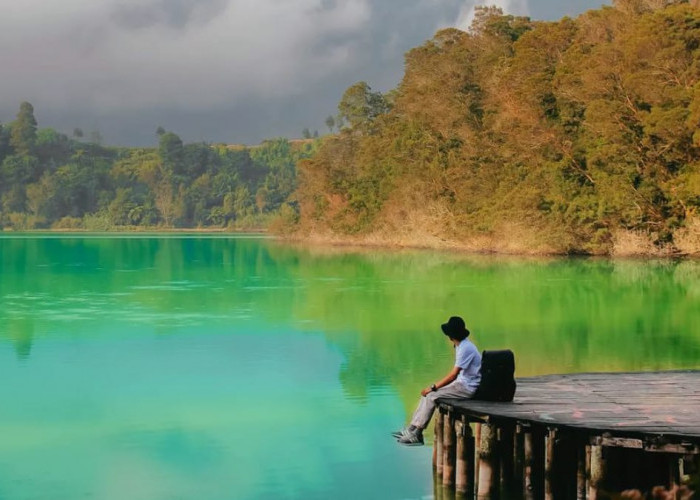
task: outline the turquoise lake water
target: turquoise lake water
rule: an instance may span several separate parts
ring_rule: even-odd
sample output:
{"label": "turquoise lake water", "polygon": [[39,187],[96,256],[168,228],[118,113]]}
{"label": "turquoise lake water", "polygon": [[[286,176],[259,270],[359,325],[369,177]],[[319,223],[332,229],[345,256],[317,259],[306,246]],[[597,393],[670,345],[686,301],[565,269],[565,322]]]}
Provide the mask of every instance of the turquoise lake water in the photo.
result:
{"label": "turquoise lake water", "polygon": [[453,353],[438,326],[453,314],[463,315],[479,349],[511,347],[516,353],[517,376],[584,371],[614,371],[700,368],[700,263],[696,261],[658,261],[476,257],[434,252],[402,252],[302,249],[257,236],[169,236],[1,235],[0,248],[0,500],[145,499],[418,499],[432,497],[431,446],[408,448],[397,445],[388,433],[402,425],[414,406],[420,389],[450,370]]}

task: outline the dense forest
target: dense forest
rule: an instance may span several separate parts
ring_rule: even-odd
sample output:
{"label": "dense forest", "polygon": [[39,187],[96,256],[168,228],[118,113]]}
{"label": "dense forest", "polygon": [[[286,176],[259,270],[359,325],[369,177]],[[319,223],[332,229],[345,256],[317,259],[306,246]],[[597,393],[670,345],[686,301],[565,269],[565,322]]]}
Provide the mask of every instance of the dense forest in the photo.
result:
{"label": "dense forest", "polygon": [[203,228],[260,229],[294,217],[294,208],[286,202],[296,186],[296,162],[313,154],[317,142],[311,140],[290,142],[286,139],[269,140],[256,147],[213,145],[203,143],[185,144],[177,134],[158,128],[158,148],[118,148],[101,146],[96,137],[84,141],[82,130],[76,129],[71,138],[50,128],[39,129],[32,104],[23,102],[14,122],[0,126],[0,228],[17,230],[38,229],[83,229],[96,231],[139,228]]}
{"label": "dense forest", "polygon": [[508,15],[493,7],[479,8],[470,30],[442,29],[433,39],[406,54],[405,75],[397,89],[383,95],[361,82],[347,89],[338,107],[344,126],[336,135],[325,137],[315,156],[300,163],[299,186],[293,197],[300,214],[296,225],[287,228],[298,237],[345,242],[463,248],[472,250],[537,253],[697,253],[700,249],[700,14],[698,2],[662,0],[614,0],[613,5],[551,23]]}
{"label": "dense forest", "polygon": [[406,55],[404,78],[397,88],[383,95],[362,81],[347,89],[338,106],[338,115],[327,118],[326,125],[337,133],[319,139],[305,128],[303,141],[277,139],[252,147],[184,143],[175,133],[158,128],[158,148],[121,148],[100,146],[99,137],[85,138],[78,128],[71,137],[49,128],[39,129],[32,105],[24,102],[13,122],[0,125],[0,228],[19,230],[33,229],[216,228],[237,229],[268,228],[299,238],[349,243],[418,246],[521,253],[650,254],[698,253],[700,249],[700,9],[698,0],[613,0],[614,5],[550,23],[509,15],[494,7],[478,7],[470,30],[445,29]]}

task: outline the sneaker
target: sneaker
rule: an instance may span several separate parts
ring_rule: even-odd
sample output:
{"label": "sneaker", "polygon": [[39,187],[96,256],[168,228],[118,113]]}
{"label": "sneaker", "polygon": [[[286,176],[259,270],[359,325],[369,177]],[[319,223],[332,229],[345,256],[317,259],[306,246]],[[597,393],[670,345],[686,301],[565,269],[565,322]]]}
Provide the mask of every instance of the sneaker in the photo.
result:
{"label": "sneaker", "polygon": [[400,438],[407,434],[411,432],[410,428],[409,427],[405,427],[397,431],[392,432],[391,435],[396,438]]}
{"label": "sneaker", "polygon": [[418,446],[424,444],[423,436],[421,431],[409,431],[398,439],[398,442],[405,445],[414,446]]}

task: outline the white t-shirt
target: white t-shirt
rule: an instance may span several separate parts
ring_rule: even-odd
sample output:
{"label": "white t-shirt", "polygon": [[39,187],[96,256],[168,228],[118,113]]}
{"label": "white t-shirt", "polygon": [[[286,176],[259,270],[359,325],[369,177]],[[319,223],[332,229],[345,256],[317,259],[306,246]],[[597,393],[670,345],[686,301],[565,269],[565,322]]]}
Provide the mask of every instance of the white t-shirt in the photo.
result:
{"label": "white t-shirt", "polygon": [[470,390],[476,391],[480,382],[481,377],[480,373],[481,361],[481,355],[474,344],[467,339],[463,339],[456,347],[455,352],[455,366],[461,368],[457,380],[461,382],[464,387]]}

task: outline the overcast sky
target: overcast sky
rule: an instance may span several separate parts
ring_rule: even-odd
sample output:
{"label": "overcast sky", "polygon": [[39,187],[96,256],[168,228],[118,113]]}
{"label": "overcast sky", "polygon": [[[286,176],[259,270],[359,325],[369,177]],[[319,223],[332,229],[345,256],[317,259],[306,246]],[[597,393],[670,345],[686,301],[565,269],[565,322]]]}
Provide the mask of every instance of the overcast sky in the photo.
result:
{"label": "overcast sky", "polygon": [[[78,126],[87,134],[98,129],[108,145],[150,145],[156,142],[155,129],[160,125],[181,135],[184,140],[252,144],[276,136],[299,137],[304,127],[326,133],[325,118],[337,112],[337,103],[346,88],[357,81],[366,81],[375,90],[386,91],[396,86],[402,77],[404,53],[428,39],[441,27],[467,27],[474,5],[487,3],[473,0],[0,0],[0,122],[13,121],[22,100],[32,102],[40,127],[52,127],[69,134]],[[497,0],[487,2],[502,7],[506,12],[550,21],[609,4],[611,0]]]}

